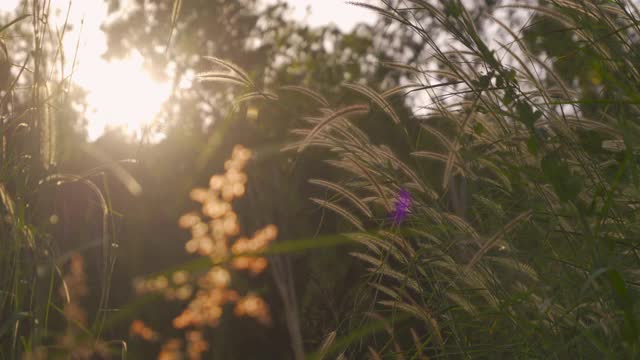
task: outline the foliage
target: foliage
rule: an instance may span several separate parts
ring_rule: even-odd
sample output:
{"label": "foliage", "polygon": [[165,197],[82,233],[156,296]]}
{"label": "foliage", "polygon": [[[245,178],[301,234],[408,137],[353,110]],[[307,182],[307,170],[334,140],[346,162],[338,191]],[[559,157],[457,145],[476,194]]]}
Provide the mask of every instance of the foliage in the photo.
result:
{"label": "foliage", "polygon": [[[388,336],[369,336],[348,347],[348,357],[399,355],[412,357],[515,358],[632,358],[638,355],[637,274],[637,161],[636,148],[637,86],[638,10],[631,2],[615,1],[598,4],[580,1],[552,1],[537,5],[506,5],[480,15],[501,30],[490,39],[476,28],[477,21],[459,1],[411,1],[411,8],[365,6],[413,31],[428,46],[432,56],[423,62],[390,65],[399,70],[412,72],[411,85],[379,92],[349,84],[344,85],[363,94],[363,104],[371,103],[370,113],[383,113],[405,136],[409,149],[374,142],[362,126],[371,119],[356,120],[353,106],[335,110],[319,109],[307,126],[293,132],[301,139],[289,149],[325,148],[333,155],[327,162],[346,173],[340,183],[314,181],[335,195],[319,203],[362,230],[366,220],[375,231],[353,237],[364,246],[352,255],[368,265],[370,290],[361,296],[353,312],[376,311],[387,318]],[[386,99],[408,89],[422,92],[420,99],[430,102],[425,116],[399,119]],[[499,12],[508,9],[533,13],[534,23],[524,38],[499,19]],[[399,226],[385,216],[400,204],[405,208],[410,194],[410,214]],[[424,16],[440,25],[449,40],[445,44],[420,25]],[[548,49],[535,38],[557,42],[548,48],[555,57],[536,56],[530,49],[533,41],[539,55]],[[344,336],[363,326],[364,321],[347,323],[335,330]],[[576,50],[566,51],[567,38],[578,42]],[[556,40],[547,32],[560,32],[565,40]],[[580,67],[563,70],[578,60]],[[410,319],[397,317],[404,312]]]}
{"label": "foliage", "polygon": [[[313,358],[636,358],[639,354],[637,219],[638,192],[637,139],[640,15],[634,1],[555,0],[508,4],[489,0],[468,9],[461,0],[355,2],[383,17],[377,26],[361,26],[346,35],[331,27],[313,29],[285,20],[283,3],[259,9],[257,1],[151,1],[140,3],[124,17],[108,23],[111,57],[136,48],[161,74],[167,65],[174,67],[175,92],[164,110],[167,138],[159,144],[131,144],[110,133],[91,145],[84,142],[70,103],[81,98],[66,75],[59,72],[61,36],[47,22],[47,1],[26,2],[29,14],[6,20],[0,28],[0,247],[0,358],[92,356],[177,358],[185,339],[187,356]],[[203,213],[220,221],[206,224],[192,214],[179,220],[195,236],[186,246],[203,257],[190,261],[183,253],[175,218],[189,209],[185,193],[223,167],[225,156],[237,142],[255,149],[247,173],[236,173],[225,200],[220,177],[190,195],[204,203]],[[230,266],[261,272],[269,259],[271,279],[233,277],[234,289],[258,289],[271,311],[256,296],[241,297],[226,287],[231,279],[216,251],[231,246]],[[264,250],[275,234],[228,243],[240,222],[250,230],[277,223],[279,239]],[[151,293],[135,298],[130,285],[132,275],[146,277],[138,285],[190,303],[166,304]],[[223,291],[229,297],[200,314],[201,304],[211,305],[203,289]],[[232,318],[223,309],[234,304],[238,315],[250,313],[273,327],[256,327],[253,320]],[[204,274],[194,299],[185,270]],[[216,212],[244,192],[233,215]],[[177,84],[197,71],[201,81],[186,89]],[[9,42],[8,30],[32,41]],[[222,228],[222,242],[206,236]],[[160,347],[136,340],[167,340]],[[176,319],[175,328],[158,328]],[[121,2],[109,1],[115,12]]]}

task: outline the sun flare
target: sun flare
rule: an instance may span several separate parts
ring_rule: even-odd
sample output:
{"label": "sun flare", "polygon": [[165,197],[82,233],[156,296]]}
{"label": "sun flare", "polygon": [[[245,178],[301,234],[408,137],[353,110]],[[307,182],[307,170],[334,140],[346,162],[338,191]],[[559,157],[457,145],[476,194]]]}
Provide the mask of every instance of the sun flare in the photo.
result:
{"label": "sun flare", "polygon": [[[86,119],[88,138],[92,142],[111,129],[118,129],[125,135],[137,140],[144,132],[147,140],[154,142],[162,139],[162,133],[154,131],[145,132],[161,112],[162,106],[169,97],[171,92],[170,80],[162,82],[154,79],[144,67],[143,55],[134,50],[124,58],[105,60],[102,55],[107,51],[106,35],[101,27],[113,14],[109,15],[107,1],[90,1],[74,2],[71,7],[69,0],[50,0],[50,22],[56,29],[63,29],[66,23],[70,25],[65,31],[62,39],[63,51],[69,60],[65,64],[64,74],[72,74],[73,84],[86,91],[86,98],[76,107]],[[20,0],[0,0],[0,12],[8,12],[19,11]],[[127,0],[121,11],[125,13],[137,5]],[[71,60],[77,58],[77,63]]]}
{"label": "sun flare", "polygon": [[157,81],[143,68],[143,57],[139,53],[135,52],[128,57],[108,62],[101,59],[92,63],[84,64],[81,74],[76,82],[87,91],[85,114],[88,121],[87,131],[90,140],[94,140],[108,130],[115,129],[121,130],[124,134],[133,136],[137,138],[153,123],[170,94],[171,90],[169,83]]}
{"label": "sun flare", "polygon": [[[139,139],[144,134],[145,140],[156,142],[162,139],[164,134],[153,126],[172,90],[170,80],[162,82],[155,79],[144,68],[144,57],[135,50],[127,56],[121,59],[105,60],[102,56],[107,50],[106,35],[101,26],[117,16],[125,16],[130,11],[141,5],[131,0],[124,0],[118,13],[108,13],[108,2],[99,0],[74,2],[72,7],[70,0],[47,0],[50,7],[50,23],[57,29],[62,29],[66,24],[70,25],[65,31],[62,40],[63,50],[68,60],[63,69],[67,75],[71,73],[74,85],[83,89],[87,93],[81,105],[75,106],[85,119],[88,141],[94,141],[109,130],[117,130],[132,139]],[[355,10],[338,0],[326,0],[327,4],[322,6],[310,0],[289,0],[295,9],[293,17],[299,19],[306,19],[312,25],[318,26],[332,21],[347,28],[354,23],[351,19],[352,12],[339,11],[350,20],[343,24],[342,18],[336,18],[335,8]],[[0,12],[19,12],[21,0],[0,0]],[[190,86],[192,79],[186,79],[180,85],[181,89]],[[313,12],[308,14],[303,10],[312,5]],[[169,80],[175,74],[167,73]],[[273,3],[275,0],[269,0],[265,3]],[[70,60],[78,58],[78,63]]]}

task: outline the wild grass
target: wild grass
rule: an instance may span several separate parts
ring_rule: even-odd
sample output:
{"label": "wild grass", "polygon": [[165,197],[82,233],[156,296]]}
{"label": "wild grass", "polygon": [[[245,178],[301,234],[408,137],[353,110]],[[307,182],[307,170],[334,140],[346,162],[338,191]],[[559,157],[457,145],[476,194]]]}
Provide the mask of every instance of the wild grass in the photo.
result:
{"label": "wild grass", "polygon": [[[425,44],[429,55],[414,63],[392,62],[385,65],[407,74],[407,84],[381,90],[374,84],[346,83],[343,88],[362,97],[356,104],[331,104],[322,94],[298,85],[282,86],[273,91],[260,89],[245,71],[228,61],[212,57],[208,60],[225,71],[202,72],[200,80],[229,82],[245,90],[236,103],[264,100],[278,101],[285,92],[302,93],[317,104],[292,132],[293,142],[283,150],[299,156],[319,148],[332,156],[325,161],[342,175],[338,178],[310,180],[329,196],[310,200],[343,218],[358,232],[345,235],[362,246],[351,254],[369,273],[354,287],[352,313],[331,330],[311,358],[403,358],[407,359],[458,358],[636,358],[639,354],[638,288],[640,284],[637,207],[640,202],[637,152],[640,72],[639,66],[640,12],[633,1],[615,0],[599,3],[576,0],[512,3],[473,17],[460,0],[436,2],[409,0],[398,6],[384,1],[379,5],[357,3],[398,24]],[[66,315],[55,295],[56,284],[62,284],[68,310],[75,301],[67,285],[75,281],[81,290],[83,278],[76,256],[68,273],[62,267],[68,256],[49,241],[46,229],[52,215],[35,210],[57,186],[87,186],[101,208],[101,270],[99,307],[90,313],[91,322],[72,324],[73,336],[94,353],[116,348],[126,356],[126,344],[102,338],[117,244],[113,235],[109,199],[90,178],[56,172],[57,109],[68,104],[63,91],[70,78],[54,70],[63,49],[44,40],[63,37],[48,26],[48,1],[32,1],[29,13],[0,28],[0,35],[29,20],[32,51],[14,66],[14,77],[1,94],[0,252],[0,358],[27,358],[52,349],[67,327],[51,325],[52,317]],[[304,350],[290,262],[278,258],[271,264],[285,309],[295,359],[304,358]],[[210,258],[217,248],[204,235],[220,225],[226,237],[225,224],[205,224],[192,216],[181,219],[195,237],[186,247]],[[176,327],[198,321],[215,324],[221,309],[200,313],[210,299],[194,297]],[[228,201],[211,201],[209,189],[191,194],[206,205],[202,212],[217,220],[230,209],[219,208],[236,196],[232,186]],[[200,331],[186,332],[187,352],[199,356],[207,347]],[[261,271],[266,262],[240,255],[231,262],[240,268]],[[519,30],[499,16],[513,9],[530,17]],[[171,339],[162,346],[161,355],[170,360],[180,355],[182,343]],[[159,332],[138,321],[130,329],[137,336],[157,340]],[[239,315],[247,315],[247,309],[264,309],[254,297],[237,298]],[[393,131],[382,137],[375,133],[374,115],[383,115]],[[172,296],[190,299],[193,291],[184,287],[185,279],[175,273],[171,281],[180,286]],[[229,273],[213,267],[208,280],[227,286]],[[407,97],[417,113],[405,117],[394,105]],[[54,350],[70,356],[78,342],[69,342]],[[420,22],[427,18],[445,33],[433,34]],[[174,1],[171,23],[175,27],[182,1]],[[264,250],[247,240],[235,242],[245,250]],[[169,281],[156,278],[149,286],[165,289]],[[272,251],[286,252],[290,244],[275,244]],[[566,42],[544,44],[555,35]],[[312,241],[298,246],[319,247],[323,245]],[[500,29],[498,34],[483,33],[490,27]],[[18,96],[18,87],[28,88],[28,94]],[[251,315],[267,322],[265,312]],[[218,188],[220,178],[213,179],[210,188]],[[570,51],[567,38],[576,44]]]}
{"label": "wild grass", "polygon": [[[126,343],[117,340],[105,339],[102,333],[104,322],[109,311],[110,286],[118,242],[112,231],[112,213],[108,197],[97,184],[96,176],[105,173],[99,169],[86,176],[62,173],[58,167],[60,130],[72,127],[74,119],[63,117],[72,106],[67,92],[72,86],[73,66],[70,74],[65,72],[69,64],[62,45],[67,31],[67,21],[58,29],[51,20],[51,1],[25,1],[19,13],[0,28],[0,44],[4,52],[0,60],[0,66],[5,73],[0,88],[0,210],[0,324],[0,359],[35,359],[56,356],[74,356],[80,352],[82,357],[114,353],[126,358]],[[100,233],[97,241],[85,241],[84,249],[70,249],[52,241],[51,227],[63,220],[55,211],[54,197],[65,187],[87,190],[92,198],[87,200],[98,204]],[[100,254],[97,308],[81,310],[79,302],[86,293],[81,262],[72,252],[97,248]],[[71,259],[71,275],[65,272],[66,263]],[[75,282],[80,292],[74,292],[70,282]],[[128,184],[134,186],[139,185],[129,177]],[[59,285],[62,297],[55,291]],[[123,170],[115,163],[116,172]]]}
{"label": "wild grass", "polygon": [[[633,2],[615,1],[599,4],[575,0],[505,5],[473,19],[461,1],[430,2],[415,0],[401,6],[359,4],[401,24],[428,45],[429,56],[424,62],[388,65],[411,74],[408,85],[380,91],[358,84],[343,85],[360,93],[372,112],[383,112],[411,147],[410,151],[373,142],[361,125],[368,120],[366,115],[357,119],[349,113],[366,105],[345,105],[334,111],[323,102],[306,126],[291,132],[301,140],[287,148],[294,150],[326,149],[333,155],[327,162],[346,174],[340,184],[320,179],[311,182],[336,194],[328,200],[311,199],[342,216],[356,228],[363,229],[363,223],[374,224],[369,233],[353,237],[365,247],[353,255],[369,267],[371,291],[361,295],[353,312],[378,312],[389,324],[386,336],[363,336],[360,340],[332,348],[334,356],[344,350],[347,357],[406,358],[635,358],[639,351],[638,305],[637,204],[638,75],[639,12]],[[534,51],[523,34],[537,22],[549,24],[577,43],[559,59]],[[410,92],[415,104],[425,104],[422,115],[399,119],[388,99]],[[390,203],[403,191],[410,192],[410,212],[399,225],[389,221]],[[518,30],[498,18],[507,8],[527,13],[532,21]],[[327,339],[348,338],[370,320],[349,323],[331,333]],[[419,23],[426,16],[447,33],[437,38]],[[586,74],[562,72],[571,61],[588,63]],[[494,24],[503,37],[481,33]],[[318,357],[331,353],[332,346],[323,344]],[[399,314],[410,316],[399,321]]]}

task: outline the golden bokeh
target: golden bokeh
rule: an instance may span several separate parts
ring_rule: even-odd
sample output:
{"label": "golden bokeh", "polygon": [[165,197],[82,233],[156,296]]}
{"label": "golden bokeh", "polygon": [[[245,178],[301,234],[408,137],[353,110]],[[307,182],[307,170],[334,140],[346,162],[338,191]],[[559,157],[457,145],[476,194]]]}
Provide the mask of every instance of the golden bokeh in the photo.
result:
{"label": "golden bokeh", "polygon": [[[243,169],[251,157],[251,151],[239,145],[233,148],[231,159],[225,162],[225,173],[221,175],[213,175],[210,179],[208,188],[195,188],[188,194],[192,200],[202,204],[201,213],[190,212],[181,216],[178,220],[179,227],[190,231],[191,237],[185,244],[185,250],[189,253],[210,258],[215,265],[202,274],[193,274],[183,270],[179,270],[167,276],[161,275],[146,280],[138,279],[134,280],[134,289],[140,294],[151,292],[161,292],[166,299],[186,302],[185,308],[173,321],[173,326],[177,329],[196,328],[185,334],[186,349],[189,359],[199,360],[209,347],[201,330],[205,326],[216,327],[223,314],[223,309],[226,304],[234,304],[234,315],[244,317],[250,317],[264,325],[269,325],[271,321],[268,305],[260,296],[251,293],[241,297],[236,290],[230,288],[232,284],[232,274],[229,269],[244,270],[253,275],[263,272],[268,266],[267,258],[260,255],[277,236],[278,232],[276,225],[268,225],[254,232],[252,237],[240,236],[241,228],[237,215],[233,209],[232,202],[246,193],[247,176]],[[169,339],[162,346],[159,359],[176,359],[183,349],[183,341],[176,339]],[[139,320],[135,320],[131,325],[131,334],[146,340],[155,340],[161,337]]]}

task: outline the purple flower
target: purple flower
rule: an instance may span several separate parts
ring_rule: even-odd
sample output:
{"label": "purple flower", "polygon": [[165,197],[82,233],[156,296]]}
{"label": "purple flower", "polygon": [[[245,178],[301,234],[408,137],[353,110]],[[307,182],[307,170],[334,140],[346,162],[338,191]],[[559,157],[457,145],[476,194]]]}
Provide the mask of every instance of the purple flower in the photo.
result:
{"label": "purple flower", "polygon": [[390,217],[393,223],[393,224],[397,225],[404,221],[408,214],[412,201],[410,192],[403,188],[401,189],[396,197],[394,205],[394,210],[390,213]]}

